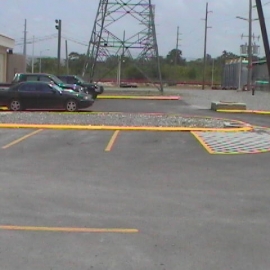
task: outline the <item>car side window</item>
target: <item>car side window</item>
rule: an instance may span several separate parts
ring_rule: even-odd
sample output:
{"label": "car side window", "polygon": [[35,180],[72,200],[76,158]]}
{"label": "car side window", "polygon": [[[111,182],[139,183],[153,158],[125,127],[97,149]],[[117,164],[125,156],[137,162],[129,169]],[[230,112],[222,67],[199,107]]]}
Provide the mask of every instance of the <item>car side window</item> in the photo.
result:
{"label": "car side window", "polygon": [[22,81],[38,81],[38,76],[32,75],[28,75],[30,76],[25,76],[25,80]]}
{"label": "car side window", "polygon": [[38,87],[38,91],[44,93],[52,93],[52,89],[53,88],[49,87],[49,85],[45,84],[39,84]]}
{"label": "car side window", "polygon": [[40,81],[45,82],[51,82],[52,81],[51,78],[44,76],[40,76]]}
{"label": "car side window", "polygon": [[67,83],[70,84],[76,84],[77,82],[77,80],[73,77],[68,77],[67,79]]}
{"label": "car side window", "polygon": [[34,92],[38,91],[36,85],[37,84],[24,84],[20,86],[18,90],[20,91],[18,92]]}
{"label": "car side window", "polygon": [[68,77],[61,77],[60,75],[59,79],[65,83],[68,83],[67,78]]}

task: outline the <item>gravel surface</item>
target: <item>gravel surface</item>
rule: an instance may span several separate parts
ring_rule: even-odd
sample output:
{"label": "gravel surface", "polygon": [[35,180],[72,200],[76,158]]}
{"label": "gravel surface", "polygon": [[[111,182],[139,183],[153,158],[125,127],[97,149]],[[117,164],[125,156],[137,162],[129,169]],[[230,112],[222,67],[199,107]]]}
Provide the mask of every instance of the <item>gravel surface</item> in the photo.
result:
{"label": "gravel surface", "polygon": [[14,113],[4,112],[0,114],[0,123],[10,123],[33,124],[60,124],[83,125],[102,125],[125,126],[145,126],[168,127],[196,127],[219,128],[224,127],[224,123],[227,120],[209,118],[211,119],[203,118],[186,117],[178,115],[163,115],[132,113],[63,113],[59,112],[55,113],[45,112],[18,112]]}

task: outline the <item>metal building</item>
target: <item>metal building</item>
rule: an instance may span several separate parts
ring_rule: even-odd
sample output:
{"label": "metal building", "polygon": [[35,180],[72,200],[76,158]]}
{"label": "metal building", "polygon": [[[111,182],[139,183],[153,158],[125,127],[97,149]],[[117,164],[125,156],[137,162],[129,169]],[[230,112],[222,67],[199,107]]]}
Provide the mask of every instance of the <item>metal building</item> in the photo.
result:
{"label": "metal building", "polygon": [[241,57],[237,59],[226,60],[223,71],[222,84],[222,88],[225,89],[241,89],[247,84],[248,68],[248,62],[245,58]]}
{"label": "metal building", "polygon": [[268,90],[269,92],[269,80],[268,69],[267,65],[266,60],[258,60],[260,61],[253,62],[253,71],[254,85],[255,85],[257,90]]}
{"label": "metal building", "polygon": [[15,43],[16,42],[12,39],[8,37],[1,35],[0,36],[0,82],[6,82],[7,80],[7,76],[8,58],[8,50],[13,50]]}

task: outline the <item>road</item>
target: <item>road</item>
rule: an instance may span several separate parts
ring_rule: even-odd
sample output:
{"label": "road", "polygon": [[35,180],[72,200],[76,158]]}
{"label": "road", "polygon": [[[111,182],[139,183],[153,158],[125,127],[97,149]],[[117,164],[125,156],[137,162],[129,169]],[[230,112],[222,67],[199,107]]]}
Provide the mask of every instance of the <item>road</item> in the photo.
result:
{"label": "road", "polygon": [[[264,270],[270,267],[269,251],[270,247],[269,153],[253,155],[210,155],[191,133],[88,131],[20,130],[1,130],[0,132],[0,242],[0,253],[1,269],[10,270],[16,269],[43,270],[52,269],[63,270],[80,269],[155,270],[159,269],[182,270],[192,269],[203,270],[229,269],[240,270]],[[100,100],[92,108],[96,111],[129,111],[161,112],[214,115],[211,111],[192,109],[183,102],[167,101],[136,101],[128,102]],[[265,116],[251,117],[250,122],[265,123]],[[247,115],[239,115],[233,118],[243,117],[247,121]]]}

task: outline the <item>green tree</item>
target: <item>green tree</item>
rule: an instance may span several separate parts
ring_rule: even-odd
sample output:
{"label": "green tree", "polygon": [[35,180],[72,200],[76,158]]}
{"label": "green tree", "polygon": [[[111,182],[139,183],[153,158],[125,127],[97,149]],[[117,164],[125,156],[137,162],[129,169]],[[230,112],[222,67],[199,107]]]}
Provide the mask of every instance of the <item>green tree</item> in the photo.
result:
{"label": "green tree", "polygon": [[167,61],[165,61],[169,64],[174,64],[176,63],[178,65],[185,65],[186,63],[186,58],[185,60],[182,56],[182,51],[178,49],[172,49],[168,54],[166,58]]}

